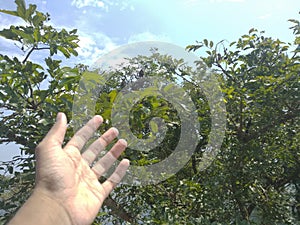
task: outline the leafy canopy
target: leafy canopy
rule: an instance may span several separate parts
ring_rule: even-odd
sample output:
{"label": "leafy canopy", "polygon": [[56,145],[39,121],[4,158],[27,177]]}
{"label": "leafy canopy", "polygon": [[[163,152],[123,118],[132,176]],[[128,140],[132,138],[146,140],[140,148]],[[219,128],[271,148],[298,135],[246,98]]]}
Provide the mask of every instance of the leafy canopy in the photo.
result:
{"label": "leafy canopy", "polygon": [[[199,142],[196,151],[184,168],[175,175],[163,182],[156,185],[141,187],[121,186],[108,198],[103,209],[95,220],[95,224],[110,222],[116,223],[173,224],[300,224],[300,210],[299,99],[299,47],[300,24],[298,20],[290,20],[295,38],[293,45],[265,36],[263,32],[252,29],[236,41],[228,44],[224,40],[216,44],[206,39],[186,48],[191,51],[205,49],[205,55],[198,60],[198,70],[194,71],[185,65],[184,61],[154,52],[151,56],[141,56],[131,59],[129,64],[118,70],[112,71],[113,75],[102,91],[96,102],[96,112],[104,116],[105,122],[101,129],[104,130],[111,126],[110,116],[114,100],[123,87],[138,80],[141,67],[145,77],[155,76],[176,81],[189,93],[197,108],[198,119],[201,125]],[[59,30],[47,24],[51,16],[38,11],[36,5],[29,4],[28,8],[23,0],[16,0],[16,11],[1,10],[2,13],[21,18],[25,24],[21,26],[11,26],[0,31],[2,37],[16,43],[25,55],[23,60],[0,54],[0,107],[6,111],[1,114],[0,143],[15,143],[20,145],[22,154],[15,157],[13,161],[1,163],[2,179],[0,186],[0,205],[4,212],[1,216],[2,221],[6,221],[26,199],[34,184],[34,149],[53,123],[57,112],[64,111],[71,120],[72,102],[82,73],[87,71],[84,65],[78,65],[73,68],[62,66],[62,61],[53,58],[60,51],[66,58],[77,55],[78,37],[76,29],[71,31]],[[157,128],[150,118],[159,117],[164,119],[168,128],[165,139],[159,147],[148,152],[138,152],[128,149],[124,156],[130,158],[135,165],[146,165],[155,163],[169,156],[177,144],[181,126],[176,110],[168,101],[150,95],[137,103],[132,108],[130,118],[131,127],[135,135],[142,139],[150,136]],[[199,171],[199,167],[212,125],[209,106],[205,95],[194,80],[195,74],[211,70],[218,78],[226,102],[227,112],[226,136],[220,153],[207,170]],[[31,56],[42,50],[49,51],[49,56],[44,59],[43,65],[29,60]],[[70,138],[73,132],[70,128],[65,139]],[[94,71],[89,71],[89,76],[98,76]],[[82,114],[85,109],[83,104]]]}

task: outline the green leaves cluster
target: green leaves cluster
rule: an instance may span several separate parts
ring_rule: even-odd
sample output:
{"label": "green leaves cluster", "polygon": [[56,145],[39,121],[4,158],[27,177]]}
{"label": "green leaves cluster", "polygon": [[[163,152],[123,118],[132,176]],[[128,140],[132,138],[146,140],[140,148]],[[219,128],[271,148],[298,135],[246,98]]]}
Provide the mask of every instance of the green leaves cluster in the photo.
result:
{"label": "green leaves cluster", "polygon": [[[34,153],[35,147],[41,140],[48,131],[53,123],[56,113],[63,110],[70,117],[71,110],[74,91],[78,83],[80,76],[80,72],[83,67],[79,65],[74,68],[60,66],[63,61],[52,58],[60,51],[68,58],[72,55],[77,55],[76,49],[78,45],[79,40],[75,30],[69,32],[63,29],[59,31],[51,26],[48,26],[49,16],[36,10],[36,5],[31,5],[27,8],[23,0],[16,0],[17,11],[0,10],[0,12],[21,18],[25,23],[21,26],[16,26],[12,25],[9,29],[4,29],[0,31],[0,36],[6,39],[13,41],[26,55],[22,61],[16,57],[13,58],[9,56],[0,54],[0,106],[2,110],[0,122],[0,144],[10,143],[14,143],[20,146],[20,156],[15,157],[11,162],[1,162],[0,173],[5,175],[5,182],[1,182],[0,195],[0,204],[3,211],[1,215],[1,221],[6,220],[24,201],[30,193],[34,183]],[[40,50],[50,50],[49,56],[44,59],[43,65],[29,60],[30,56]]]}
{"label": "green leaves cluster", "polygon": [[4,29],[0,31],[0,36],[10,40],[16,41],[19,45],[22,51],[28,53],[23,61],[24,64],[32,52],[32,51],[37,50],[49,49],[51,56],[58,53],[58,51],[68,58],[72,55],[77,56],[76,48],[78,47],[78,41],[79,41],[76,29],[69,31],[69,32],[64,29],[59,31],[51,26],[46,24],[50,19],[50,15],[42,13],[36,10],[36,5],[30,4],[28,8],[26,8],[25,0],[16,0],[17,10],[15,11],[4,10],[0,10],[0,12],[21,18],[28,25],[24,26],[16,26],[12,25],[9,29]]}
{"label": "green leaves cluster", "polygon": [[[228,223],[235,218],[251,224],[299,224],[299,174],[300,169],[299,140],[299,91],[300,85],[299,74],[300,70],[299,63],[299,52],[293,44],[286,43],[279,40],[264,36],[264,32],[259,32],[255,29],[251,29],[248,34],[244,35],[235,42],[230,43],[227,47],[223,40],[214,46],[205,41],[186,47],[191,50],[206,48],[207,56],[200,58],[219,75],[227,106],[228,119],[227,128],[227,135],[223,144],[224,146],[214,165],[205,172],[210,176],[203,181],[205,187],[210,187],[206,202],[210,202],[205,208],[210,218],[221,223]],[[299,23],[296,19],[290,21],[297,25],[291,27],[295,35],[295,40],[294,44],[298,44],[299,32]]]}

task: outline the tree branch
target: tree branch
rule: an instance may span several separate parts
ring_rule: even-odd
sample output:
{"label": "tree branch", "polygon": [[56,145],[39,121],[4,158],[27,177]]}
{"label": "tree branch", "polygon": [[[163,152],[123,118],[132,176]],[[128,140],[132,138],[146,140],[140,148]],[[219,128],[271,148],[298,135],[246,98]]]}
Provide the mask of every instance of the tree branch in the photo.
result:
{"label": "tree branch", "polygon": [[236,79],[227,72],[217,60],[216,65],[220,70],[221,68],[222,73],[228,78],[234,82],[236,82]]}
{"label": "tree branch", "polygon": [[28,53],[25,58],[22,62],[24,64],[27,60],[31,54],[35,49],[35,47],[32,47],[30,51]]}
{"label": "tree branch", "polygon": [[32,47],[28,53],[25,58],[22,62],[23,64],[27,61],[29,57],[32,53],[34,50],[43,50],[50,49],[50,47],[40,47],[42,48],[37,47],[33,46],[35,47]]}
{"label": "tree branch", "polygon": [[118,217],[119,218],[123,219],[124,221],[132,223],[134,220],[134,218],[126,212],[126,210],[119,204],[109,196],[107,197],[103,204],[110,208],[111,210],[111,214]]}

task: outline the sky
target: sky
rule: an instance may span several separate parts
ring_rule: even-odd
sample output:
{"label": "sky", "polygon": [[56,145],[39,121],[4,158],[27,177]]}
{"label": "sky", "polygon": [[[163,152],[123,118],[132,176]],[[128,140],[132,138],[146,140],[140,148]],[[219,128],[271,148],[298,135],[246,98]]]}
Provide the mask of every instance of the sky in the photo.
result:
{"label": "sky", "polygon": [[[140,41],[164,41],[184,47],[190,44],[195,44],[196,40],[200,41],[205,38],[217,42],[223,40],[230,42],[237,40],[241,35],[246,34],[252,27],[265,32],[265,36],[270,36],[286,42],[293,42],[293,32],[288,28],[292,25],[287,19],[300,19],[300,0],[294,0],[59,0],[27,0],[26,3],[36,4],[39,11],[48,12],[51,16],[50,24],[58,29],[65,28],[69,30],[77,28],[80,39],[79,57],[69,59],[70,64],[82,63],[91,65],[104,54],[111,51],[119,46]],[[0,37],[0,53],[23,58],[24,54],[15,46]],[[18,154],[18,147],[12,144],[7,146],[0,146],[0,161],[9,160],[14,154]],[[18,19],[0,13],[0,29],[7,28],[12,24],[21,23]],[[15,10],[14,0],[0,0],[0,9]],[[38,55],[34,55],[33,59],[38,60],[42,57]]]}

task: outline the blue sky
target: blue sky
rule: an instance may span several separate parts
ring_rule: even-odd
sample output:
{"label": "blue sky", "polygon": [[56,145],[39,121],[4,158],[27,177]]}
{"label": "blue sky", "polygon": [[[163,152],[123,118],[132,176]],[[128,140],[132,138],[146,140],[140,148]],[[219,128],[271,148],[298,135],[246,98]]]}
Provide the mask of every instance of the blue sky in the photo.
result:
{"label": "blue sky", "polygon": [[[226,39],[230,42],[247,33],[250,28],[255,28],[266,31],[266,35],[278,38],[284,41],[293,41],[293,35],[289,29],[290,23],[286,21],[291,18],[299,19],[300,0],[164,0],[74,0],[27,0],[27,4],[31,3],[38,5],[38,10],[51,13],[51,24],[55,27],[60,28],[64,27],[70,29],[77,28],[80,36],[79,58],[76,58],[76,62],[80,61],[89,64],[93,62],[105,53],[121,45],[138,41],[154,40],[165,41],[184,47],[204,38],[215,41]],[[13,54],[21,54],[14,46],[4,42],[0,38],[0,49]],[[16,21],[13,17],[0,14],[0,29]],[[15,9],[14,0],[0,0],[0,8]]]}
{"label": "blue sky", "polygon": [[[159,41],[166,41],[183,47],[205,38],[216,42],[224,39],[230,42],[235,40],[253,28],[266,31],[266,36],[271,36],[286,42],[293,42],[293,35],[289,28],[291,24],[287,20],[292,18],[299,19],[300,0],[164,0],[76,0],[27,0],[26,3],[36,4],[39,11],[48,12],[51,16],[51,23],[54,27],[72,29],[77,28],[80,39],[79,57],[71,59],[70,63],[80,63],[91,64],[104,54],[122,45],[133,42],[154,40]],[[11,44],[0,37],[0,53],[23,58],[24,54]],[[0,160],[8,159],[17,152],[15,144],[9,146],[0,146]],[[7,27],[11,24],[20,22],[13,17],[0,14],[0,29]],[[0,9],[15,9],[14,0],[0,0]],[[9,148],[11,154],[4,153],[3,148]],[[35,60],[42,58],[36,55]]]}

